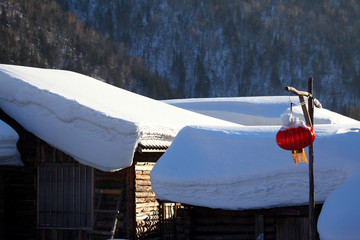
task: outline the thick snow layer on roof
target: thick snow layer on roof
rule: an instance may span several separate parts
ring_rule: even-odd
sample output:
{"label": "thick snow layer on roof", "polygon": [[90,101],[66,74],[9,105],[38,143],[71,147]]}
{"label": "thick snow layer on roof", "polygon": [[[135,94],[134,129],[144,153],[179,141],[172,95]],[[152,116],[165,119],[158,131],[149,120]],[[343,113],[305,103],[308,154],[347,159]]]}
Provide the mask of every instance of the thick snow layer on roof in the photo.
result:
{"label": "thick snow layer on roof", "polygon": [[[277,146],[275,139],[276,134],[281,127],[277,126],[250,126],[210,128],[196,127],[186,127],[181,130],[168,150],[157,163],[151,173],[152,188],[160,199],[214,208],[231,209],[246,209],[267,208],[277,206],[286,206],[303,205],[308,203],[308,164],[304,163],[294,164],[290,151],[284,150]],[[360,161],[358,151],[360,140],[360,122],[332,112],[325,109],[315,109],[315,115],[321,119],[314,120],[329,123],[315,125],[316,137],[314,142],[315,180],[315,196],[316,202],[325,202],[318,223],[318,229],[321,239],[358,239],[358,229],[360,225],[360,208],[358,203],[360,199]],[[302,111],[298,106],[293,108],[294,114]],[[290,110],[282,108],[285,113]],[[250,109],[248,115],[252,116]]]}
{"label": "thick snow layer on roof", "polygon": [[17,149],[17,144],[16,146],[19,137],[15,130],[14,130],[8,125],[4,122],[0,120],[0,165],[8,165],[19,166],[23,166],[23,164],[20,159],[20,155]]}
{"label": "thick snow layer on roof", "polygon": [[290,98],[285,96],[269,97],[264,96],[260,97],[243,97],[221,98],[207,98],[185,99],[167,100],[163,102],[206,115],[245,125],[271,125],[282,124],[279,121],[279,117],[285,109],[289,107],[289,100],[298,103],[299,101],[297,97],[292,97]]}
{"label": "thick snow layer on roof", "polygon": [[138,143],[143,136],[157,136],[174,137],[181,128],[187,125],[215,125],[230,126],[235,124],[188,111],[123,90],[100,81],[74,72],[59,70],[34,68],[10,65],[0,65],[0,107],[26,129],[45,141],[75,158],[78,162],[106,171],[113,171],[130,166],[132,163],[133,155]]}
{"label": "thick snow layer on roof", "polygon": [[[254,97],[242,97],[220,98],[207,98],[185,99],[165,100],[166,103],[185,109],[206,115],[244,125],[282,125],[280,116],[285,111],[283,110],[290,107],[290,101],[294,104],[293,113],[295,117],[299,117],[303,119],[303,115],[301,107],[299,105],[299,98],[296,96],[258,96]],[[328,110],[323,108],[321,109],[317,108],[315,112],[314,111],[315,124],[326,124],[349,123],[356,123],[357,121]]]}

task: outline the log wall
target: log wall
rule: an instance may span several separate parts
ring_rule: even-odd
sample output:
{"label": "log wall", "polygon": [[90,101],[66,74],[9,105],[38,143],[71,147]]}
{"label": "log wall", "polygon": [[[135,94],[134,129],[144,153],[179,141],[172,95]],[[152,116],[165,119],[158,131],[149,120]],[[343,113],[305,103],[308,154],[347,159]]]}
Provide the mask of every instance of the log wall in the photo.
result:
{"label": "log wall", "polygon": [[[275,220],[272,216],[265,216],[262,214],[257,212],[239,211],[230,211],[226,210],[205,208],[199,207],[182,206],[177,208],[176,218],[174,219],[176,227],[176,232],[173,239],[185,240],[186,239],[230,239],[249,240],[253,240],[262,233],[265,235],[267,240],[275,240],[275,228],[274,224]],[[258,228],[259,222],[262,226]]]}
{"label": "log wall", "polygon": [[156,196],[151,187],[150,177],[150,173],[156,162],[160,158],[163,153],[159,152],[148,152],[146,153],[137,153],[135,156],[134,168],[135,178],[134,176],[135,184],[135,204],[136,226],[136,235],[137,239],[161,239],[161,232],[159,226],[159,205],[156,199]]}
{"label": "log wall", "polygon": [[35,179],[36,169],[35,165],[36,159],[36,137],[23,128],[14,120],[0,110],[0,118],[14,129],[20,137],[17,146],[21,155],[21,159],[25,165],[24,167],[14,167],[0,166],[0,239],[28,239],[26,240],[36,239],[36,184]]}
{"label": "log wall", "polygon": [[[191,240],[189,239],[228,239],[251,240],[257,239],[274,240],[285,240],[290,239],[295,240],[308,239],[308,206],[287,207],[255,210],[226,210],[184,205],[176,205],[175,214],[174,218],[167,221],[163,221],[162,228],[171,231],[164,234],[162,239]],[[322,205],[319,203],[316,207],[318,218]],[[169,228],[169,225],[174,226]]]}

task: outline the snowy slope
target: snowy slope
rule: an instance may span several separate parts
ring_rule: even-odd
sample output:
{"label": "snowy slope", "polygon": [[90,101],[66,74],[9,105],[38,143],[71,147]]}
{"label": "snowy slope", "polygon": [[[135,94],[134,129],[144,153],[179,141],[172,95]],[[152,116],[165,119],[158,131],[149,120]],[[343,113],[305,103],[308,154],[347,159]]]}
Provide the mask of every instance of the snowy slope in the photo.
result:
{"label": "snowy slope", "polygon": [[58,70],[33,68],[9,65],[0,65],[0,107],[26,129],[45,141],[75,158],[78,162],[106,171],[113,171],[130,166],[132,163],[133,155],[138,143],[142,137],[174,137],[181,128],[187,125],[215,125],[232,126],[236,124],[205,116],[185,110],[129,92],[94,79],[74,72]]}
{"label": "snowy slope", "polygon": [[17,149],[17,145],[16,145],[19,138],[18,135],[15,130],[14,130],[8,125],[4,122],[0,120],[0,165],[8,165],[19,166],[23,166],[23,164],[20,159],[20,155]]}
{"label": "snowy slope", "polygon": [[[261,122],[263,126],[215,127],[211,128],[195,127],[186,127],[181,130],[168,150],[157,163],[151,173],[152,188],[159,198],[184,203],[215,208],[230,209],[246,209],[267,208],[277,206],[303,205],[308,203],[308,164],[302,163],[295,165],[292,159],[290,151],[286,151],[278,147],[275,140],[276,133],[280,129],[280,125],[274,126],[264,126],[266,122]],[[357,231],[360,224],[360,208],[358,204],[360,200],[360,192],[358,188],[360,177],[360,161],[357,151],[360,145],[360,122],[324,109],[315,109],[315,122],[316,138],[314,143],[315,155],[315,196],[316,202],[325,202],[319,221],[318,230],[322,239],[357,239]],[[233,103],[237,107],[225,106],[226,112],[241,112],[241,105],[245,105],[248,112],[238,122],[244,123],[253,121],[253,116],[260,115],[256,105],[262,107],[267,98],[239,99]],[[179,100],[175,105],[204,111],[203,100],[196,100],[185,103]],[[206,111],[220,112],[224,109],[216,106],[219,102],[215,99],[207,99],[205,102],[207,106]],[[274,111],[279,112],[281,108],[285,113],[290,112],[279,98],[270,100],[278,102],[278,107],[272,106]],[[296,106],[293,110],[295,115],[302,115],[300,106]],[[272,117],[271,112],[261,111],[265,114],[263,120]],[[210,102],[215,103],[211,106]]]}

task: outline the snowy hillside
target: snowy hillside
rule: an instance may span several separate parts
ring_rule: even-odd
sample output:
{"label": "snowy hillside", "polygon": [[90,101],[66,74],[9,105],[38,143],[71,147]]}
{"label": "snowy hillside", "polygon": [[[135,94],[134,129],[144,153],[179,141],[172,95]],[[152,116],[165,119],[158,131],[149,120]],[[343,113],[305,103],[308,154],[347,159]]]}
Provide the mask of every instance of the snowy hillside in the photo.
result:
{"label": "snowy hillside", "polygon": [[141,57],[150,70],[168,79],[172,87],[184,93],[186,97],[224,97],[270,95],[282,95],[284,85],[295,85],[300,89],[306,87],[308,77],[314,77],[315,96],[329,109],[341,111],[356,104],[360,104],[358,93],[360,89],[359,78],[360,55],[358,50],[360,35],[359,28],[360,6],[358,1],[347,1],[343,2],[333,1],[261,1],[257,0],[243,1],[136,1],[57,0],[66,9],[72,10],[82,19],[109,36],[124,43],[131,57]]}

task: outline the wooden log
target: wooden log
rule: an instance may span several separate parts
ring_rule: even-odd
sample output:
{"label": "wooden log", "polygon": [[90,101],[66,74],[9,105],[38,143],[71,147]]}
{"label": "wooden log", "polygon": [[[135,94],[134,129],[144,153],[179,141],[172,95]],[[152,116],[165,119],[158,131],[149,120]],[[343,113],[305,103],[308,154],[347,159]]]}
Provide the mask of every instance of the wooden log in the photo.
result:
{"label": "wooden log", "polygon": [[157,163],[153,162],[146,161],[140,162],[142,161],[138,161],[137,160],[136,165],[142,166],[143,165],[151,165],[153,166]]}
{"label": "wooden log", "polygon": [[154,212],[157,212],[157,207],[149,207],[147,208],[136,208],[136,212],[137,216],[146,215],[148,215],[149,216],[154,214]]}
{"label": "wooden log", "polygon": [[150,202],[137,203],[136,206],[138,208],[144,208],[153,207],[157,207],[159,206],[158,202],[154,201]]}
{"label": "wooden log", "polygon": [[138,171],[138,170],[143,171],[151,171],[153,169],[154,165],[135,165],[135,170]]}
{"label": "wooden log", "polygon": [[261,238],[261,235],[263,239],[264,236],[264,224],[265,226],[264,219],[264,215],[255,215],[255,237],[257,238]]}
{"label": "wooden log", "polygon": [[150,180],[150,174],[137,174],[136,176],[136,180]]}
{"label": "wooden log", "polygon": [[151,186],[138,186],[140,185],[136,186],[136,191],[141,192],[148,192],[152,191],[152,190]]}
{"label": "wooden log", "polygon": [[143,203],[158,202],[152,197],[144,197],[140,198],[136,198],[136,203]]}
{"label": "wooden log", "polygon": [[151,186],[151,184],[150,180],[139,180],[137,178],[135,182],[136,186]]}
{"label": "wooden log", "polygon": [[254,234],[255,230],[255,227],[250,225],[242,226],[243,225],[238,226],[236,225],[232,226],[226,225],[217,225],[205,226],[201,226],[195,225],[193,228],[195,232],[215,233],[250,233]]}
{"label": "wooden log", "polygon": [[200,225],[245,225],[254,225],[255,222],[253,217],[243,217],[239,218],[227,217],[221,217],[213,216],[211,217],[197,217],[196,219],[196,223]]}
{"label": "wooden log", "polygon": [[[98,229],[110,229],[114,226],[113,225],[112,221],[97,221],[95,226],[97,230]],[[117,229],[125,229],[125,222],[123,221],[118,221],[117,224]]]}
{"label": "wooden log", "polygon": [[136,176],[134,177],[141,175],[146,175],[150,176],[150,172],[152,171],[148,170],[136,170],[135,172]]}
{"label": "wooden log", "polygon": [[151,211],[153,212],[147,212],[139,213],[138,212],[136,221],[139,222],[140,222],[147,218],[159,219],[158,212],[157,212]]}
{"label": "wooden log", "polygon": [[191,237],[191,239],[198,240],[204,240],[202,239],[211,240],[235,240],[233,239],[242,240],[255,239],[254,234],[248,233],[244,233],[242,234],[208,234],[210,235],[205,234],[199,235],[201,234],[193,234]]}
{"label": "wooden log", "polygon": [[150,191],[145,192],[141,192],[137,191],[139,192],[135,192],[135,196],[138,198],[139,197],[156,197],[156,194],[154,192]]}

